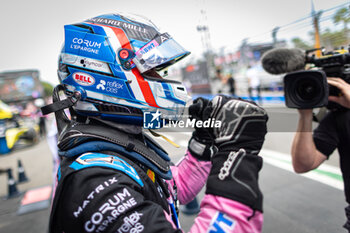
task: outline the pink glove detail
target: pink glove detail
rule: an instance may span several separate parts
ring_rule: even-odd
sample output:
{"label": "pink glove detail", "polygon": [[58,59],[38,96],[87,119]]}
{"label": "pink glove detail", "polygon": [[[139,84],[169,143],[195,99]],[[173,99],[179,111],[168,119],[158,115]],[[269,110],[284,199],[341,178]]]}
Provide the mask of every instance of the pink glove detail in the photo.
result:
{"label": "pink glove detail", "polygon": [[[209,172],[211,168],[211,162],[207,161],[199,161],[194,157],[193,157],[188,150],[187,155],[188,156],[184,156],[182,160],[180,160],[176,166],[171,166],[171,170],[173,175],[173,179],[177,185],[178,199],[181,204],[185,204],[193,200],[200,191],[204,186],[207,180]],[[173,181],[168,181],[168,185],[170,190],[172,190]]]}
{"label": "pink glove detail", "polygon": [[245,205],[227,198],[212,195],[208,194],[203,199],[201,203],[201,210],[199,214],[195,220],[195,223],[192,227],[190,231],[191,233],[208,232],[216,232],[239,233],[258,233],[262,232],[263,218],[263,214],[257,210],[253,215],[253,210],[249,207]]}

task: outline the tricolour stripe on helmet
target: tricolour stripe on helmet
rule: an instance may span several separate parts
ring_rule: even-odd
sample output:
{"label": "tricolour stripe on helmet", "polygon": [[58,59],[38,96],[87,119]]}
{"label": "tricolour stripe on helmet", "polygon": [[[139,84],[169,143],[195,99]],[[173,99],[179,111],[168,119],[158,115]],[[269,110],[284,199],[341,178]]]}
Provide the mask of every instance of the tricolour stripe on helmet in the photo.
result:
{"label": "tricolour stripe on helmet", "polygon": [[[121,44],[112,28],[104,25],[94,24],[103,28],[107,36],[111,46],[112,46],[113,53],[115,54],[115,59],[118,60],[117,55],[117,50],[122,47]],[[131,73],[127,71],[124,73],[127,79],[132,81],[128,84],[130,85],[134,95],[136,96],[134,97],[140,101],[145,102],[146,102],[142,92],[135,76]]]}
{"label": "tricolour stripe on helmet", "polygon": [[[145,101],[150,105],[155,107],[159,107],[156,102],[150,87],[147,81],[146,82],[140,73],[137,69],[136,67],[129,72],[125,72],[127,78],[132,82],[129,84],[134,92],[135,96],[138,100]],[[118,42],[114,39],[112,39],[111,43],[115,43],[115,45],[120,45],[120,47],[132,50],[134,49],[131,46],[130,42],[125,33],[122,29],[109,26],[101,25],[99,26],[101,26],[105,29],[106,33],[109,38],[115,38],[119,41]],[[111,29],[112,31],[114,33],[111,33]],[[117,52],[117,50],[114,51]],[[100,24],[95,24],[98,25]]]}

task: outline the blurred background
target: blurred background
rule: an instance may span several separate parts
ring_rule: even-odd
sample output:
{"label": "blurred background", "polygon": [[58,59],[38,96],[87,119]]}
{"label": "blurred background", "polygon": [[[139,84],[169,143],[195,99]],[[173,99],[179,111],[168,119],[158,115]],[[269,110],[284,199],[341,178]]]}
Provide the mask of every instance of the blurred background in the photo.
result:
{"label": "blurred background", "polygon": [[[293,173],[290,158],[290,147],[298,116],[296,111],[284,107],[283,75],[269,75],[261,68],[260,57],[271,48],[300,48],[304,50],[321,47],[329,51],[337,49],[348,49],[350,42],[350,1],[338,0],[297,0],[289,1],[267,0],[192,0],[162,1],[158,0],[140,1],[103,0],[53,1],[36,0],[28,1],[13,0],[1,3],[0,12],[1,39],[0,44],[0,197],[0,232],[46,232],[50,202],[51,188],[58,163],[55,151],[56,132],[53,115],[41,116],[40,107],[50,102],[53,87],[58,84],[57,73],[58,56],[64,39],[63,25],[82,21],[104,13],[127,12],[147,16],[163,31],[167,32],[192,54],[168,70],[168,78],[182,81],[193,98],[200,96],[210,98],[219,93],[254,100],[269,110],[270,118],[269,124],[275,124],[268,134],[262,153],[264,166],[261,176],[262,189],[265,195],[265,219],[264,232],[344,232],[341,227],[345,220],[343,211],[345,204],[337,151],[323,167],[302,176]],[[181,145],[180,150],[160,141],[176,161],[184,154],[190,134],[185,132],[169,132],[168,136]],[[194,216],[182,215],[183,228],[187,231],[193,222]]]}

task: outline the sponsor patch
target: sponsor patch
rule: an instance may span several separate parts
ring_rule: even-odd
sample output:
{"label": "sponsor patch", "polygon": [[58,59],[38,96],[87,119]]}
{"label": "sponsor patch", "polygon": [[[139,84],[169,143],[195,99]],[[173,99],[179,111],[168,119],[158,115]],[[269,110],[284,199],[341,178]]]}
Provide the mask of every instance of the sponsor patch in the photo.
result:
{"label": "sponsor patch", "polygon": [[95,70],[106,73],[111,74],[110,67],[109,69],[108,63],[98,60],[85,57],[81,56],[74,55],[66,53],[64,53],[61,55],[62,61],[62,63],[71,64],[71,65],[81,67],[92,70]]}
{"label": "sponsor patch", "polygon": [[[105,232],[108,227],[120,216],[129,210],[137,205],[138,203],[128,190],[126,187],[122,191],[117,192],[107,200],[97,209],[91,214],[89,220],[85,222],[84,227],[86,232]],[[126,232],[140,232],[143,230],[143,226],[139,222],[141,214],[135,212],[128,216],[123,218],[124,223],[117,232],[124,232],[123,230],[127,230]],[[139,229],[141,231],[135,231]]]}
{"label": "sponsor patch", "polygon": [[130,215],[123,218],[123,223],[119,229],[116,231],[119,233],[128,232],[139,233],[143,231],[144,229],[144,227],[141,222],[140,224],[141,217],[143,214],[136,211],[131,214]]}
{"label": "sponsor patch", "polygon": [[235,226],[235,220],[220,212],[217,212],[212,220],[208,230],[207,232],[210,233],[219,233],[232,232]]}
{"label": "sponsor patch", "polygon": [[73,213],[74,217],[76,217],[77,218],[90,203],[90,202],[94,200],[95,197],[100,195],[100,193],[104,192],[108,187],[118,182],[118,180],[114,177],[106,180],[94,188],[84,200],[77,208]]}
{"label": "sponsor patch", "polygon": [[99,83],[96,87],[97,90],[100,90],[114,94],[116,94],[122,92],[123,92],[124,86],[123,84],[118,81],[106,81],[102,79],[101,79]]}
{"label": "sponsor patch", "polygon": [[74,73],[73,76],[74,81],[79,84],[85,86],[91,86],[95,83],[95,79],[90,75],[82,72],[76,72],[78,73]]}
{"label": "sponsor patch", "polygon": [[153,40],[147,44],[141,48],[141,49],[136,52],[136,54],[139,58],[140,57],[145,54],[149,51],[158,46],[159,46],[159,45],[156,40]]}
{"label": "sponsor patch", "polygon": [[87,153],[78,157],[70,166],[72,168],[76,170],[79,170],[84,168],[98,166],[103,167],[107,167],[115,169],[121,171],[130,177],[134,180],[141,186],[143,187],[143,183],[141,179],[134,168],[125,161],[121,159],[116,156],[109,155],[98,153]]}

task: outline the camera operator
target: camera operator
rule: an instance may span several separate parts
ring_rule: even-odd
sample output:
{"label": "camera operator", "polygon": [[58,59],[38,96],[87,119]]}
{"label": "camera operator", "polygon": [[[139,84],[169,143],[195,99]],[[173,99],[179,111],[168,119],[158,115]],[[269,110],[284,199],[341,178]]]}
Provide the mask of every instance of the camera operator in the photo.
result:
{"label": "camera operator", "polygon": [[[316,129],[312,132],[312,126],[313,114],[312,109],[298,109],[299,115],[299,119],[297,131],[294,137],[292,148],[292,159],[294,170],[298,173],[303,173],[315,169],[328,158],[337,147],[340,157],[340,167],[343,175],[346,200],[349,205],[350,203],[350,157],[348,156],[350,153],[350,148],[348,144],[350,140],[350,85],[340,78],[328,78],[328,84],[337,87],[340,91],[340,96],[329,96],[329,100],[337,103],[344,107],[344,108],[333,111],[329,111],[325,117],[320,122]],[[348,219],[344,226],[350,233],[350,205],[344,209],[348,218]]]}

